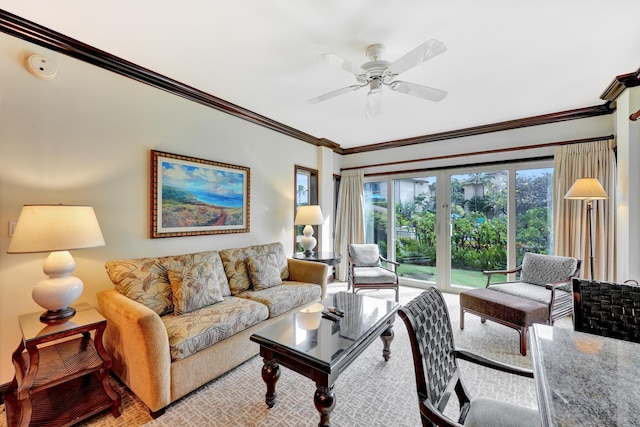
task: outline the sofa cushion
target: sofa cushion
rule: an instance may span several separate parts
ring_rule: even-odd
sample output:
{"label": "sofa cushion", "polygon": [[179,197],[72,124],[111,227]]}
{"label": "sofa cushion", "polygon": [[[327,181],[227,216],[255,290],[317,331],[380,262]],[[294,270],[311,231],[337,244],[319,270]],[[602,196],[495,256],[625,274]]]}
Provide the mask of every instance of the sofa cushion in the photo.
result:
{"label": "sofa cushion", "polygon": [[238,297],[256,301],[267,306],[269,311],[269,317],[272,318],[304,304],[319,300],[323,289],[319,285],[292,281],[284,281],[282,285],[260,290],[251,290],[243,292],[237,295]]}
{"label": "sofa cushion", "polygon": [[267,319],[269,314],[266,306],[257,302],[246,299],[231,297],[225,297],[223,301],[216,304],[207,306],[180,316],[162,316],[161,318],[166,328],[169,341],[171,360],[176,361],[185,358],[220,341]]}
{"label": "sofa cushion", "polygon": [[251,246],[246,248],[228,249],[220,251],[220,256],[222,260],[229,284],[232,295],[236,295],[247,290],[251,289],[252,285],[246,262],[247,258],[267,254],[275,254],[277,258],[281,279],[285,280],[289,278],[288,264],[283,245],[278,242],[268,244]]}
{"label": "sofa cushion", "polygon": [[564,281],[571,277],[577,267],[577,260],[574,258],[558,256],[552,256],[532,253],[528,252],[524,256],[522,264],[522,269],[520,277],[520,281],[537,285],[544,286],[549,283],[555,283]]}
{"label": "sofa cushion", "polygon": [[[551,300],[551,291],[542,286],[534,284],[519,282],[510,282],[512,283],[494,284],[487,287],[489,289],[532,300],[540,302],[548,305]],[[569,293],[560,289],[556,289],[556,296],[560,296]]]}
{"label": "sofa cushion", "polygon": [[198,263],[196,264],[187,264],[180,270],[169,270],[168,274],[173,293],[174,315],[181,315],[222,301],[223,297],[216,271],[212,267],[211,263]]}
{"label": "sofa cushion", "polygon": [[217,285],[221,290],[223,296],[230,296],[231,293],[226,275],[219,252],[215,251],[204,251],[195,253],[172,256],[168,256],[160,258],[160,262],[164,265],[167,270],[181,270],[186,266],[200,264],[207,264],[209,269],[213,270],[215,273],[215,280]]}
{"label": "sofa cushion", "polygon": [[259,290],[268,288],[282,284],[282,281],[277,260],[277,255],[273,254],[266,254],[246,258],[249,275],[254,290]]}
{"label": "sofa cushion", "polygon": [[158,258],[138,258],[140,259],[117,260],[109,261],[104,265],[109,277],[114,284],[117,291],[133,300],[142,304],[161,315],[173,312],[172,292],[166,268]]}
{"label": "sofa cushion", "polygon": [[143,258],[107,261],[104,266],[117,291],[133,300],[138,302],[153,310],[161,316],[174,311],[173,300],[173,294],[168,274],[168,270],[182,270],[185,266],[203,263],[208,263],[215,272],[218,285],[222,291],[223,296],[230,296],[231,292],[219,253],[215,251],[209,251],[189,254],[151,258]]}
{"label": "sofa cushion", "polygon": [[382,267],[354,267],[354,272],[358,272],[353,277],[353,283],[358,284],[380,284],[395,283],[397,278],[396,274],[389,270]]}

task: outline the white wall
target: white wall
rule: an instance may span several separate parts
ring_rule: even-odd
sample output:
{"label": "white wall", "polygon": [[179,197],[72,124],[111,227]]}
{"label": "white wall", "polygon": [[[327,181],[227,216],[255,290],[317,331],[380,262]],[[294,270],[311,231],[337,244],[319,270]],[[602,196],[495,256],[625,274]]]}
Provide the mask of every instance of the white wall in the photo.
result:
{"label": "white wall", "polygon": [[[106,241],[106,247],[73,252],[77,265],[75,275],[84,280],[85,290],[79,301],[97,305],[96,292],[112,286],[103,268],[104,262],[111,259],[174,254],[279,241],[291,252],[293,239],[293,207],[294,163],[318,169],[319,150],[311,145],[92,66],[0,33],[0,226],[0,385],[12,380],[11,354],[20,341],[17,315],[42,310],[31,300],[31,291],[35,283],[45,277],[41,270],[46,254],[8,254],[8,221],[16,221],[24,204],[43,203],[86,204],[94,206]],[[251,172],[250,217],[251,233],[157,239],[149,239],[149,149],[158,150],[249,167]],[[52,81],[40,80],[29,73],[23,65],[25,56],[33,52],[45,53],[57,63],[59,75]],[[326,164],[330,172],[334,166]]]}
{"label": "white wall", "polygon": [[616,200],[617,204],[617,243],[616,247],[617,273],[617,281],[623,281],[630,279],[640,280],[640,263],[638,262],[640,250],[640,199],[640,166],[640,121],[630,121],[629,116],[640,109],[640,86],[626,90],[621,94],[617,101],[616,121],[617,147],[618,145],[617,164],[618,168]]}

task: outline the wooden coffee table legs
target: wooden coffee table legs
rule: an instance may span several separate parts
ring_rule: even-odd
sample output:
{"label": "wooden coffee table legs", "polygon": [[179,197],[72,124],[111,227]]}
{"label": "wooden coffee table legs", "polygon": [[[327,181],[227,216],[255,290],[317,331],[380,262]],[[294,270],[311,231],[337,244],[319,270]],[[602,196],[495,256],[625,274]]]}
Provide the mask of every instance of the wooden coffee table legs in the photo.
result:
{"label": "wooden coffee table legs", "polygon": [[389,361],[391,352],[390,349],[391,343],[394,338],[394,334],[392,325],[382,333],[380,337],[383,342],[383,357],[385,361]]}
{"label": "wooden coffee table legs", "polygon": [[[277,397],[276,384],[280,377],[281,372],[278,359],[287,367],[311,378],[316,380],[316,390],[314,396],[314,404],[320,415],[319,427],[330,427],[330,415],[334,408],[336,403],[333,381],[337,378],[337,374],[329,374],[306,366],[290,358],[285,354],[276,353],[261,346],[261,354],[263,357],[262,377],[267,387],[265,398],[266,405],[271,409],[274,405]],[[385,361],[389,361],[391,352],[390,347],[394,337],[394,333],[391,324],[380,336],[383,343],[383,357]],[[304,373],[307,369],[311,372]]]}
{"label": "wooden coffee table legs", "polygon": [[320,421],[318,425],[320,427],[330,427],[330,415],[335,406],[334,384],[327,387],[318,385],[314,397],[314,404],[320,415]]}
{"label": "wooden coffee table legs", "polygon": [[267,391],[265,395],[265,401],[268,407],[271,408],[274,406],[277,395],[276,388],[276,384],[280,377],[280,368],[278,364],[275,360],[269,360],[265,358],[264,363],[262,370],[262,377],[267,387]]}

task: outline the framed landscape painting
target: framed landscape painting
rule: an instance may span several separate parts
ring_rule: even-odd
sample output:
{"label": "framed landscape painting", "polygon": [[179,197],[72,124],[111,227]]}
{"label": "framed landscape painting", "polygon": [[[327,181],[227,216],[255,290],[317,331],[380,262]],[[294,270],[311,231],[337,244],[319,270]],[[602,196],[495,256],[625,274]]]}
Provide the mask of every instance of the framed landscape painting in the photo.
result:
{"label": "framed landscape painting", "polygon": [[250,168],[163,152],[151,150],[151,238],[173,237],[250,232]]}

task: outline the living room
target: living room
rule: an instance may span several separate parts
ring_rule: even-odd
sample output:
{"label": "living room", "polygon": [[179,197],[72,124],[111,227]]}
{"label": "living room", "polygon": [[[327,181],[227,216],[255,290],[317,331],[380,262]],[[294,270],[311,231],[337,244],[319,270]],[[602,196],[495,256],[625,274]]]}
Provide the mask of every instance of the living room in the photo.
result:
{"label": "living room", "polygon": [[[7,34],[0,34],[2,89],[0,96],[2,152],[0,174],[0,225],[16,221],[23,205],[37,203],[93,205],[107,244],[103,247],[75,252],[76,275],[82,278],[85,289],[79,301],[97,306],[96,293],[113,286],[103,267],[106,260],[158,256],[244,246],[279,241],[292,252],[294,237],[294,171],[296,165],[318,170],[321,206],[334,207],[333,178],[344,168],[365,167],[367,173],[396,172],[398,167],[381,164],[423,159],[409,164],[411,169],[436,169],[451,165],[509,161],[517,158],[553,157],[553,147],[545,144],[615,135],[618,143],[618,200],[620,217],[617,248],[618,278],[640,277],[640,267],[633,255],[640,251],[640,233],[635,219],[640,213],[640,192],[632,183],[639,182],[638,124],[627,119],[640,108],[640,88],[626,87],[617,99],[616,110],[608,114],[499,131],[396,148],[343,155],[326,146],[318,146],[194,102]],[[150,153],[152,149],[246,167],[251,169],[250,233],[158,239],[150,239]],[[43,254],[6,254],[10,239],[6,231],[0,234],[0,384],[11,382],[14,372],[10,357],[20,339],[17,316],[40,310],[31,297],[32,286],[42,278]],[[53,80],[37,79],[24,66],[28,54],[41,54],[54,59],[58,72]],[[333,218],[329,217],[318,238],[322,250],[332,248]],[[617,74],[633,73],[635,69],[617,70]],[[617,76],[610,75],[601,90]],[[480,154],[456,158],[469,152]],[[507,148],[521,151],[500,151]]]}

